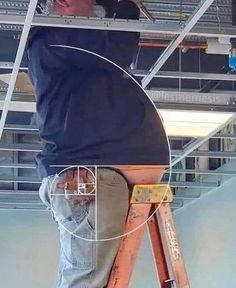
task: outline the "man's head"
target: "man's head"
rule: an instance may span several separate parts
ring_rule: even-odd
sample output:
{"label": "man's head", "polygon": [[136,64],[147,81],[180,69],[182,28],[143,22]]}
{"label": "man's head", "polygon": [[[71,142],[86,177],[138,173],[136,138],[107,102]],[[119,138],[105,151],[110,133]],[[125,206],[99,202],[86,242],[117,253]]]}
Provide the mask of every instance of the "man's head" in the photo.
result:
{"label": "man's head", "polygon": [[93,14],[94,0],[39,0],[38,7],[38,11],[42,10],[42,13],[53,13],[55,14],[69,16],[69,15],[80,16],[92,16]]}

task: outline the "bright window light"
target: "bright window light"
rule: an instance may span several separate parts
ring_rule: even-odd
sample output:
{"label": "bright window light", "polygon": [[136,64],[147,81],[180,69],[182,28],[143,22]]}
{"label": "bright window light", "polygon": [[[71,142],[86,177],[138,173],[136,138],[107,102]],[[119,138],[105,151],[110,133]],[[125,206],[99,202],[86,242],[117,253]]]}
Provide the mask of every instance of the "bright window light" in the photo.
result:
{"label": "bright window light", "polygon": [[198,137],[202,137],[206,136],[212,132],[216,129],[222,124],[229,120],[235,113],[224,112],[206,111],[196,111],[174,110],[160,109],[159,111],[164,123],[165,128],[168,136],[175,136]]}

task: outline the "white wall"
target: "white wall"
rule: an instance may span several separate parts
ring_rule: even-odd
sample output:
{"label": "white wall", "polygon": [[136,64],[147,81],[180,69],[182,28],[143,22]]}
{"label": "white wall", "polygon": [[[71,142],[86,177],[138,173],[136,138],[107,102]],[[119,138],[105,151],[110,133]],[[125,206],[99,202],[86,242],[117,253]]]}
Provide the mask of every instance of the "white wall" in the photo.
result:
{"label": "white wall", "polygon": [[[58,253],[59,250],[58,231],[55,224],[51,218],[50,213],[37,211],[36,212],[24,211],[0,211],[0,283],[0,287],[9,288],[56,288]],[[154,270],[152,257],[147,235],[145,235],[144,243],[138,258],[135,271],[132,278],[130,288],[158,288]]]}
{"label": "white wall", "polygon": [[37,211],[36,212],[22,211],[0,211],[0,282],[0,286],[6,288],[51,288],[55,287],[55,276],[57,272],[57,248],[58,246],[57,231],[55,224],[51,219],[49,213]]}
{"label": "white wall", "polygon": [[[230,180],[224,177],[227,181],[218,188],[205,195],[193,203],[186,206],[175,213],[176,224],[178,229],[181,244],[191,284],[191,288],[229,288],[236,287],[236,177]],[[223,169],[232,170],[233,165],[226,165]]]}
{"label": "white wall", "polygon": [[145,233],[143,238],[142,245],[139,252],[131,279],[129,288],[160,288],[157,277],[156,276],[156,272],[153,258],[149,241],[147,233]]}

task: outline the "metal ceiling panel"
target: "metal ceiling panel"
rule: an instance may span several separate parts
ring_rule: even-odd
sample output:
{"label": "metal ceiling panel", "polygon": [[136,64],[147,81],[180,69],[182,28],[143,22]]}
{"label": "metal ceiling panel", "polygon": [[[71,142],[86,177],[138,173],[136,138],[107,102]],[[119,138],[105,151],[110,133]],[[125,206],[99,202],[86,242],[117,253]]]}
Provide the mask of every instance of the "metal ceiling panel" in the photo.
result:
{"label": "metal ceiling panel", "polygon": [[[75,18],[49,17],[36,17],[34,20],[36,24],[43,25],[62,25],[74,27],[79,26],[106,29],[138,31],[142,31],[142,37],[145,39],[158,39],[170,41],[176,35],[178,35],[185,22],[199,4],[198,0],[180,1],[170,0],[164,1],[157,0],[153,1],[144,1],[144,5],[158,22],[150,22],[143,17],[141,21],[121,21],[90,19],[79,20]],[[24,143],[20,143],[14,142],[0,145],[0,149],[4,149],[4,155],[11,153],[13,159],[7,158],[1,159],[0,164],[0,169],[10,169],[11,173],[5,175],[0,173],[0,194],[5,195],[0,198],[0,209],[44,209],[43,204],[39,205],[38,200],[34,195],[40,182],[38,178],[34,174],[36,170],[33,158],[34,153],[40,150],[40,145],[32,143],[32,139],[25,138]],[[231,1],[227,0],[219,0],[211,5],[206,12],[200,19],[199,23],[192,29],[190,34],[185,39],[198,42],[205,41],[205,37],[228,37],[232,36],[236,37],[236,28],[231,27]],[[184,181],[185,174],[193,173],[196,175],[201,173],[206,174],[207,170],[204,173],[200,170],[179,169],[174,171],[172,184],[177,190],[176,198],[173,204],[173,208],[177,208],[182,207],[186,199],[190,200],[200,196],[200,194],[190,195],[184,195],[184,187],[190,187],[198,189],[211,189],[218,186],[219,182],[206,182],[196,178],[193,182]],[[0,29],[15,31],[21,31],[28,6],[29,1],[15,1],[9,0],[0,2]],[[208,157],[212,155],[219,157],[235,157],[235,152],[233,155],[228,151],[217,152],[201,151],[194,151],[213,134],[208,137],[191,142],[184,150],[175,151],[177,157],[173,163],[176,164],[185,157]],[[25,102],[21,99],[22,95],[15,95],[14,93],[13,98],[14,102],[9,104],[14,106],[15,111],[21,113],[20,102],[23,103],[24,109],[27,104],[27,111],[33,111],[34,100],[25,94]],[[36,133],[35,127],[17,125],[9,126],[4,126],[4,133],[22,133]],[[191,75],[197,79],[204,77],[210,78],[221,77],[220,75]],[[178,75],[173,76],[170,72],[168,77],[175,77],[178,79],[185,77],[180,70]],[[229,81],[234,81],[233,75],[223,75]],[[34,184],[35,189],[22,189],[28,185]],[[9,191],[16,194],[7,197]],[[4,103],[5,95],[2,95],[2,106]],[[8,188],[3,185],[14,185],[13,189],[9,186]],[[4,62],[0,66],[5,67]],[[0,61],[5,61],[5,59],[0,59]],[[31,173],[28,177],[26,173]],[[218,174],[217,172],[208,172]],[[231,172],[228,176],[232,176]],[[21,196],[25,194],[25,198]]]}

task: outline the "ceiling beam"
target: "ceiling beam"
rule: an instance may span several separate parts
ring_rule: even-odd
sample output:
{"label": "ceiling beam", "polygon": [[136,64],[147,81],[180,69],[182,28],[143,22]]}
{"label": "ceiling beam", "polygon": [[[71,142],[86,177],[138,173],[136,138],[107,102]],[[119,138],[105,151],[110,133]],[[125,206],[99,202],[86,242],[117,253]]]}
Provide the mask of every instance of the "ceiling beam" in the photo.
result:
{"label": "ceiling beam", "polygon": [[0,151],[10,151],[27,152],[41,152],[42,148],[42,145],[32,144],[26,144],[20,143],[22,144],[0,144]]}
{"label": "ceiling beam", "polygon": [[36,183],[40,184],[41,182],[42,181],[38,178],[34,177],[35,178],[20,176],[17,177],[13,176],[5,176],[5,177],[0,175],[0,184],[1,182],[5,182],[10,183],[8,182],[17,183],[15,182],[22,183]]}
{"label": "ceiling beam", "polygon": [[[230,81],[236,81],[236,75],[234,74],[230,74],[210,73],[203,73],[193,72],[189,71],[189,72],[169,71],[158,71],[154,76],[154,78],[159,78],[178,79],[182,79],[201,80],[211,80]],[[139,77],[143,77],[147,75],[149,71],[145,70],[137,70],[134,69],[130,70],[131,75],[132,74]]]}
{"label": "ceiling beam", "polygon": [[[35,26],[43,26],[56,27],[73,28],[94,29],[103,30],[130,31],[148,33],[176,35],[180,33],[181,27],[179,21],[154,20],[154,22],[150,22],[146,20],[141,20],[137,21],[133,20],[120,20],[91,18],[56,16],[35,16],[32,25]],[[232,38],[230,37],[236,38],[236,28],[231,26],[222,28],[219,32],[219,27],[215,25],[211,27],[201,24],[189,31],[187,35],[200,36],[208,38],[210,37],[213,38],[221,37]],[[19,13],[11,13],[1,13],[0,22],[0,28],[4,29],[8,28],[11,23],[15,31],[15,25],[23,25],[25,16]]]}
{"label": "ceiling beam", "polygon": [[[158,71],[154,77],[155,78],[182,79],[203,80],[211,80],[232,81],[236,81],[236,75],[234,74],[228,74],[214,73],[210,73],[190,72],[192,71],[187,72],[173,71]],[[147,75],[148,71],[146,70],[130,69],[129,72],[134,75],[138,77],[143,77]],[[14,64],[13,62],[1,61],[0,62],[0,69],[12,69]],[[28,67],[20,67],[20,70],[28,70]]]}
{"label": "ceiling beam", "polygon": [[30,195],[37,196],[39,195],[38,190],[0,190],[0,195],[16,195],[14,194],[19,195]]}
{"label": "ceiling beam", "polygon": [[[25,112],[36,112],[36,103],[32,102],[20,101],[11,101],[9,104],[8,111]],[[0,100],[0,110],[3,110],[4,106],[4,101],[2,100]]]}
{"label": "ceiling beam", "polygon": [[[215,188],[221,185],[217,182],[197,182],[179,181],[171,181],[170,184],[171,187],[175,188],[197,188],[195,189],[202,188]],[[168,182],[162,182],[160,183],[167,184],[168,184]]]}
{"label": "ceiling beam", "polygon": [[191,174],[208,175],[230,175],[234,176],[236,175],[236,171],[213,170],[204,170],[186,169],[171,169],[171,170],[166,172],[167,175],[167,173],[176,174]]}
{"label": "ceiling beam", "polygon": [[[13,69],[14,63],[15,62],[0,61],[0,69]],[[18,69],[23,70],[28,70],[28,67],[21,67]]]}
{"label": "ceiling beam", "polygon": [[29,206],[25,205],[21,205],[13,204],[9,203],[11,204],[0,204],[0,210],[9,211],[16,211],[14,210],[21,211],[38,211],[42,212],[40,211],[46,212],[48,211],[45,206],[46,205],[37,206],[36,204],[33,208],[33,205]]}
{"label": "ceiling beam", "polygon": [[10,168],[25,169],[33,169],[37,168],[36,164],[24,163],[12,163],[0,162],[0,168]]}
{"label": "ceiling beam", "polygon": [[38,127],[33,125],[25,125],[21,124],[23,125],[15,124],[7,124],[4,126],[4,130],[11,131],[25,131],[38,132]]}
{"label": "ceiling beam", "polygon": [[[224,159],[222,158],[236,159],[236,152],[230,151],[204,151],[200,150],[202,151],[194,151],[188,154],[186,157],[194,157],[209,158],[213,158]],[[171,155],[177,157],[177,156],[181,156],[183,154],[183,150],[171,150]]]}

